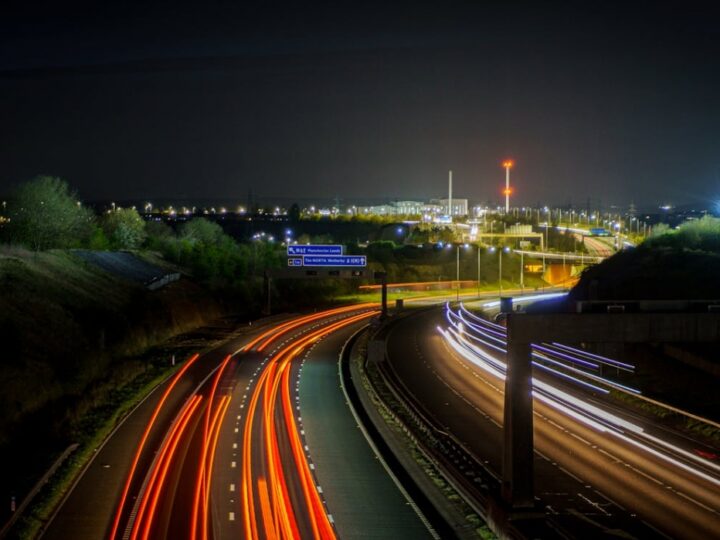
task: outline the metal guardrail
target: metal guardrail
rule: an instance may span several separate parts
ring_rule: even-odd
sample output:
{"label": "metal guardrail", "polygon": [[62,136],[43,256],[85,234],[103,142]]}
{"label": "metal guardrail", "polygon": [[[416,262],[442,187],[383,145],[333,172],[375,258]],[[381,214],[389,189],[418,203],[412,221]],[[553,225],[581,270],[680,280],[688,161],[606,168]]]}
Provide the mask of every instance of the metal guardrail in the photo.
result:
{"label": "metal guardrail", "polygon": [[[375,364],[377,371],[384,385],[403,409],[409,422],[405,420],[374,390],[376,397],[426,458],[438,468],[448,482],[479,515],[488,523],[494,522],[493,513],[494,501],[499,500],[500,482],[497,476],[479,459],[475,456],[456,438],[442,429],[438,422],[423,410],[421,405],[399,378],[387,359],[387,351],[384,361]],[[387,331],[387,327],[381,329],[372,337],[376,338]]]}
{"label": "metal guardrail", "polygon": [[617,299],[615,300],[577,300],[576,305],[576,313],[630,313],[653,312],[666,312],[670,313],[677,312],[714,313],[720,312],[720,299],[682,299],[650,300],[626,299]]}

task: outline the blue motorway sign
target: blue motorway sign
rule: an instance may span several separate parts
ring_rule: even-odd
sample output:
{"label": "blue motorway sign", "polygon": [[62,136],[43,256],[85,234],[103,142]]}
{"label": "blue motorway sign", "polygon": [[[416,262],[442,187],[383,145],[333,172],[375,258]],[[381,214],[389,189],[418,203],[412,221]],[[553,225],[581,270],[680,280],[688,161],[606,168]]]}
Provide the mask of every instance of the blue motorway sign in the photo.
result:
{"label": "blue motorway sign", "polygon": [[297,256],[316,255],[320,256],[331,255],[342,255],[343,251],[343,245],[287,245],[287,256]]}
{"label": "blue motorway sign", "polygon": [[319,267],[332,266],[357,267],[363,267],[367,266],[366,256],[333,255],[325,256],[306,256],[303,257],[303,266]]}

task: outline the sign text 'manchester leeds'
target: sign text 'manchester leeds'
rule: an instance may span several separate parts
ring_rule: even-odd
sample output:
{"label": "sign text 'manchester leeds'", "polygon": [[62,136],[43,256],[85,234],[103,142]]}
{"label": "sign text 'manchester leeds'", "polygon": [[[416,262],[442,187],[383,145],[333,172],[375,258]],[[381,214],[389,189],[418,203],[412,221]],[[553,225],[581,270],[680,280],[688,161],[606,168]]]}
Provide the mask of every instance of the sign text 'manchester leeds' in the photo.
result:
{"label": "sign text 'manchester leeds'", "polygon": [[363,267],[367,266],[366,256],[356,255],[343,255],[343,245],[338,245],[309,244],[305,245],[287,245],[288,267],[298,267],[302,266],[309,267]]}
{"label": "sign text 'manchester leeds'", "polygon": [[320,256],[339,255],[343,254],[343,245],[287,245],[287,256],[310,256],[315,255]]}

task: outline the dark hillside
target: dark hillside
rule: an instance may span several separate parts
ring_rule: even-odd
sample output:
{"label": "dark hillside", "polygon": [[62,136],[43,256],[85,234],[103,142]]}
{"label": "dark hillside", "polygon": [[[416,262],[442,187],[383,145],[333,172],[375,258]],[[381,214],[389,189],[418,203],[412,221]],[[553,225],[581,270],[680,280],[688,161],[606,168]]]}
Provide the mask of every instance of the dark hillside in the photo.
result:
{"label": "dark hillside", "polygon": [[669,299],[696,299],[703,300],[720,298],[720,254],[698,251],[680,250],[669,247],[642,246],[619,253],[597,265],[587,269],[569,295],[569,300],[610,300]]}
{"label": "dark hillside", "polygon": [[720,219],[706,216],[701,219],[686,222],[676,229],[670,229],[665,225],[657,226],[652,236],[636,248],[621,252],[584,272],[578,284],[570,293],[570,300],[606,300],[667,299],[710,300],[720,299]]}
{"label": "dark hillside", "polygon": [[0,255],[0,335],[2,347],[0,366],[0,444],[6,441],[12,430],[27,415],[49,408],[47,419],[53,430],[63,430],[64,420],[52,412],[52,404],[62,399],[65,403],[82,394],[98,379],[108,377],[117,366],[118,358],[138,353],[169,337],[207,323],[223,314],[222,306],[206,290],[186,278],[153,293],[137,283],[113,275],[71,253],[62,251],[32,252],[14,248],[4,248]]}

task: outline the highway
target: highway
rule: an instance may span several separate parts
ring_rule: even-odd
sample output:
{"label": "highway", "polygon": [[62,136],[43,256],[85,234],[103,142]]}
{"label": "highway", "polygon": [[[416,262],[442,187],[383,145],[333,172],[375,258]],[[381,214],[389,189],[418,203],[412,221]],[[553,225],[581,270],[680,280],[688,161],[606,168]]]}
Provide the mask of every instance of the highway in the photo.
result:
{"label": "highway", "polygon": [[[556,230],[563,232],[568,231],[576,237],[578,241],[584,242],[586,248],[587,248],[589,256],[606,258],[611,256],[617,251],[615,248],[615,237],[611,236],[606,236],[602,237],[589,235],[589,229],[578,228],[567,226],[555,226]],[[540,227],[547,227],[546,223]]]}
{"label": "highway", "polygon": [[[338,386],[337,361],[339,350],[348,337],[379,312],[375,303],[345,307],[269,324],[217,350],[190,359],[127,420],[102,448],[45,533],[45,538],[281,538],[430,538],[426,523],[390,480],[357,428]],[[571,537],[604,536],[710,538],[720,528],[720,475],[710,466],[703,468],[706,479],[683,467],[693,461],[675,452],[676,464],[658,455],[668,450],[657,442],[647,451],[640,435],[610,436],[605,428],[574,418],[548,401],[547,396],[535,396],[536,483],[538,499],[564,535]],[[401,320],[389,334],[388,351],[393,368],[426,410],[497,475],[501,468],[503,376],[489,372],[437,330],[451,326],[441,310],[433,310]],[[692,451],[685,440],[616,408],[607,413],[642,426],[643,431]],[[563,386],[573,397],[583,393]],[[587,400],[598,407],[603,403],[593,398]],[[438,297],[417,302],[438,302]]]}
{"label": "highway", "polygon": [[[340,529],[350,539],[375,517],[375,538],[415,538],[430,537],[423,520],[411,507],[382,468],[358,430],[341,393],[337,372],[338,351],[346,339],[378,312],[376,305],[367,304],[334,309],[267,326],[260,331],[203,356],[190,358],[175,375],[153,393],[105,444],[45,532],[44,538],[121,538],[131,540],[153,538],[336,538]],[[299,388],[302,365],[313,366],[316,360],[335,365],[334,376],[324,378],[327,400],[307,406],[310,416],[303,422]],[[332,433],[323,434],[325,418],[343,427]],[[318,464],[312,460],[315,448],[323,458]],[[326,501],[320,478],[333,499]],[[306,377],[308,389],[320,383]],[[308,404],[318,396],[305,393]],[[367,498],[370,502],[359,505],[355,502]],[[305,422],[313,426],[305,434]]]}
{"label": "highway", "polygon": [[584,242],[589,254],[593,256],[604,257],[606,258],[611,256],[616,252],[612,244],[613,240],[612,237],[605,240],[599,238],[588,236],[584,236]]}
{"label": "highway", "polygon": [[[578,411],[560,407],[536,389],[534,393],[536,494],[545,511],[571,537],[621,535],[638,538],[667,536],[681,538],[714,538],[720,530],[720,475],[711,462],[700,464],[680,452],[669,452],[665,442],[665,432],[642,418],[633,417],[627,425],[640,426],[640,430],[657,439],[651,446],[629,427],[616,434],[599,420],[587,422]],[[394,327],[388,339],[388,354],[392,366],[409,391],[423,404],[426,413],[433,417],[498,475],[501,469],[502,420],[504,376],[499,369],[483,367],[477,355],[470,355],[453,340],[445,339],[437,329],[450,326],[441,309],[404,319]],[[563,387],[564,391],[576,398],[587,394]],[[601,412],[604,422],[610,415],[619,416],[620,411]],[[484,351],[491,356],[503,356],[485,345]]]}

